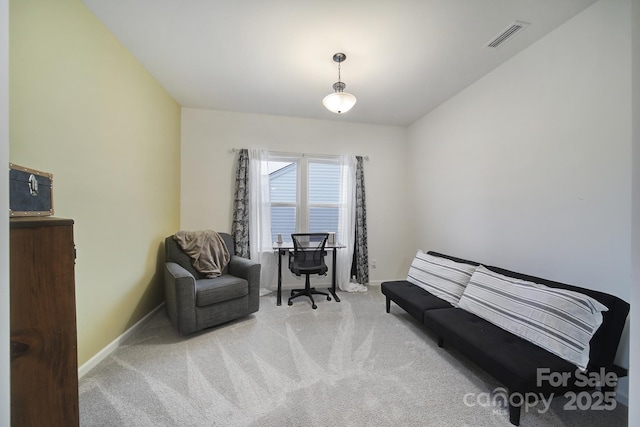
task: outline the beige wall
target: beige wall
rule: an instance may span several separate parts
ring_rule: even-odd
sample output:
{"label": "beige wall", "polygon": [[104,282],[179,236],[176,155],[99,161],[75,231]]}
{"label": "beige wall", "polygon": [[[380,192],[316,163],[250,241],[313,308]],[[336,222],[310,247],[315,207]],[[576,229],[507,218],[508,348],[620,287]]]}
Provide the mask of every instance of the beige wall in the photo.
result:
{"label": "beige wall", "polygon": [[10,0],[10,162],[53,173],[55,215],[75,219],[77,320],[79,364],[84,363],[163,301],[161,278],[156,274],[162,239],[179,227],[180,107],[79,0]]}
{"label": "beige wall", "polygon": [[[630,302],[631,284],[631,61],[629,0],[601,0],[418,121],[410,128],[408,158],[413,195],[416,246],[432,249],[538,276],[608,292]],[[618,362],[628,367],[629,330],[623,335]],[[618,391],[626,398],[626,382],[624,378]]]}
{"label": "beige wall", "polygon": [[405,161],[406,128],[263,115],[226,112],[184,108],[182,113],[181,228],[193,230],[209,228],[219,231],[230,231],[232,222],[232,205],[237,153],[232,152],[232,148],[257,148],[271,151],[333,155],[346,154],[368,156],[369,160],[364,162],[369,232],[369,260],[377,260],[377,268],[370,270],[370,281],[377,282],[405,276],[409,260],[402,258],[396,245],[389,242],[403,242],[408,239],[410,231],[406,224]]}

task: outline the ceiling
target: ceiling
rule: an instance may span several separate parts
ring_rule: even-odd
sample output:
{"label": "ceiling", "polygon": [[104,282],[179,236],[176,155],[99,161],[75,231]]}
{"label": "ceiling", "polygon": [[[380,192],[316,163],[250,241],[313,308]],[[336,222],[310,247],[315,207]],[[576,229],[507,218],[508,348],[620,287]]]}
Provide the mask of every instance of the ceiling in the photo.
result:
{"label": "ceiling", "polygon": [[[596,1],[590,0],[246,0],[82,0],[181,106],[186,107],[404,126],[413,122]],[[344,52],[348,57],[341,67],[341,80],[346,83],[346,91],[357,96],[357,103],[351,111],[338,115],[328,112],[321,103],[324,96],[332,92],[332,84],[338,80],[337,64],[332,59],[335,52]],[[515,21],[523,21],[531,24],[496,50],[485,45]]]}

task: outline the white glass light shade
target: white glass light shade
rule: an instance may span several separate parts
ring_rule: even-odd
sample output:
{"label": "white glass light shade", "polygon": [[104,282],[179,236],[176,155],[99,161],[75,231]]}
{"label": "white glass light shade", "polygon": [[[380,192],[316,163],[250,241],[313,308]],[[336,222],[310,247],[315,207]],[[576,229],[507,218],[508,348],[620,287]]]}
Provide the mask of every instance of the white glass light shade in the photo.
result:
{"label": "white glass light shade", "polygon": [[356,101],[355,96],[349,93],[343,92],[335,92],[326,96],[322,101],[324,106],[330,111],[334,113],[340,114],[348,111],[355,105]]}

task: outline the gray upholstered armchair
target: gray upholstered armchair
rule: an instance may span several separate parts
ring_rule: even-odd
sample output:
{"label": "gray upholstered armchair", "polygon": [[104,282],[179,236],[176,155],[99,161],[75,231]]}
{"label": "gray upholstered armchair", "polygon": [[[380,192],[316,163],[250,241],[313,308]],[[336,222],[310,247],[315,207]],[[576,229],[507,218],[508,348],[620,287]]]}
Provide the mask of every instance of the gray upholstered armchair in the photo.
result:
{"label": "gray upholstered armchair", "polygon": [[245,258],[235,255],[235,246],[232,236],[226,233],[219,233],[227,246],[231,256],[230,262],[219,277],[208,279],[198,273],[193,267],[191,258],[184,252],[171,235],[165,239],[165,264],[164,273],[166,308],[169,318],[182,334],[186,334],[217,325],[259,311],[260,264]]}

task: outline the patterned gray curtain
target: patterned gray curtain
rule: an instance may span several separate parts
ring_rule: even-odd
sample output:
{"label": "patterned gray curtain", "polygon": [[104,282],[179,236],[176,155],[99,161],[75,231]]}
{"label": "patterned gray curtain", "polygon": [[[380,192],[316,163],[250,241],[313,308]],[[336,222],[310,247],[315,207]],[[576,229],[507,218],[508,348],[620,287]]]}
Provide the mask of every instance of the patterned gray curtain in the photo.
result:
{"label": "patterned gray curtain", "polygon": [[360,156],[356,156],[357,163],[356,174],[356,208],[355,231],[355,246],[354,250],[355,272],[356,282],[363,285],[369,282],[368,251],[367,228],[365,197],[365,190],[363,164],[363,158]]}
{"label": "patterned gray curtain", "polygon": [[233,212],[232,234],[235,242],[235,254],[245,258],[250,258],[249,225],[249,157],[247,148],[239,150],[237,165]]}

